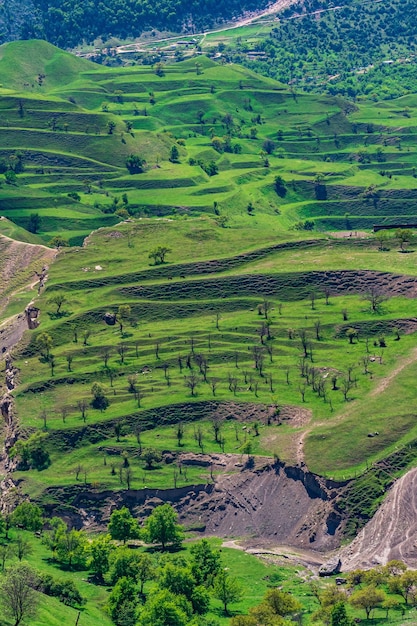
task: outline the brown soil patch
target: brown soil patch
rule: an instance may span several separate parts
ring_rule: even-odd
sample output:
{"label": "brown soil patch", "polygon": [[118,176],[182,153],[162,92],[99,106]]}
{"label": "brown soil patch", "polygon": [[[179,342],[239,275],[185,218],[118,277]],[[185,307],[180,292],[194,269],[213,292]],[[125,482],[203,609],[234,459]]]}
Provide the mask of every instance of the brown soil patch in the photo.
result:
{"label": "brown soil patch", "polygon": [[348,231],[340,231],[330,232],[329,235],[334,238],[341,239],[368,239],[373,237],[368,233],[364,231],[352,231],[346,230]]}
{"label": "brown soil patch", "polygon": [[56,251],[45,246],[25,243],[16,241],[6,236],[0,235],[0,268],[2,279],[2,284],[0,296],[0,314],[4,311],[10,300],[13,295],[36,284],[37,282],[36,272],[40,273],[43,267],[48,265],[56,255]]}

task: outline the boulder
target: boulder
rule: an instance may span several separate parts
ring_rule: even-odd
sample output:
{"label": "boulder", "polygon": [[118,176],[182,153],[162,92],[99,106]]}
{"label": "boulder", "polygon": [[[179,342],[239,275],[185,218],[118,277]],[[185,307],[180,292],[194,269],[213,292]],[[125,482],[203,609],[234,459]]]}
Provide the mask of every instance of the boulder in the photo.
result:
{"label": "boulder", "polygon": [[108,325],[112,326],[115,325],[116,321],[116,315],[110,312],[106,312],[103,317],[103,321]]}
{"label": "boulder", "polygon": [[341,561],[339,557],[335,556],[323,564],[319,569],[319,576],[329,576],[340,572],[341,565]]}

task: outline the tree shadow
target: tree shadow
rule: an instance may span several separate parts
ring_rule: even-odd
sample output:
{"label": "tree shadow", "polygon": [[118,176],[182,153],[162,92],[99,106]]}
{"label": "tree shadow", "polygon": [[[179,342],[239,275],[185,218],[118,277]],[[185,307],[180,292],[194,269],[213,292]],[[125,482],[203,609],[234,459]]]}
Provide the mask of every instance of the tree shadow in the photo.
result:
{"label": "tree shadow", "polygon": [[56,320],[67,317],[71,316],[73,312],[71,311],[63,311],[58,313],[56,312],[49,312],[47,313],[50,319],[52,320]]}

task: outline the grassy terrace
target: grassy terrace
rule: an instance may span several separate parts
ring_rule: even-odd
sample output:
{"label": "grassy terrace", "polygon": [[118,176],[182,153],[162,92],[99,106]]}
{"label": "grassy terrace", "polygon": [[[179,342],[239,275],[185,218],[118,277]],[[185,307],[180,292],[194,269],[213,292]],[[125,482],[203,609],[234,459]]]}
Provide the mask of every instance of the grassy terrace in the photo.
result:
{"label": "grassy terrace", "polygon": [[[53,463],[47,471],[20,473],[25,485],[41,497],[44,487],[72,484],[77,465],[88,465],[89,480],[103,489],[123,487],[110,469],[125,450],[134,466],[134,487],[163,485],[173,479],[167,466],[148,473],[138,453],[134,429],[142,428],[144,445],[162,449],[201,451],[194,431],[201,426],[205,452],[239,452],[249,440],[253,454],[275,454],[293,464],[303,459],[312,471],[344,479],[416,438],[412,387],[415,352],[415,265],[412,241],[403,254],[394,238],[382,243],[370,235],[373,224],[415,223],[417,100],[412,96],[387,103],[354,105],[341,99],[290,92],[282,85],[234,65],[221,66],[205,56],[164,67],[160,77],[151,66],[107,68],[70,56],[43,42],[17,42],[0,48],[0,67],[4,75],[0,113],[1,159],[18,174],[0,186],[1,233],[32,243],[48,242],[57,233],[76,245],[92,232],[83,246],[61,250],[50,268],[47,288],[36,302],[41,311],[41,328],[27,335],[25,345],[16,356],[20,383],[14,394],[21,427],[27,434],[46,427]],[[110,405],[104,412],[90,407],[92,383],[101,383]],[[213,437],[211,419],[217,409],[226,417],[221,445]],[[104,313],[119,314],[120,305],[129,307],[122,326],[104,324]],[[142,173],[129,173],[125,161],[132,153],[147,161]],[[152,266],[148,254],[158,245],[170,248],[164,263]],[[37,337],[44,332],[51,337],[50,356],[41,355]],[[184,482],[207,481],[207,473],[193,468]],[[176,423],[185,422],[184,446],[176,445]],[[26,232],[33,212],[41,217],[37,234]],[[373,312],[366,295],[375,289],[382,301]],[[17,311],[28,292],[7,304],[9,314]],[[51,301],[58,295],[65,297],[60,309]],[[88,406],[83,420],[79,407],[80,401]],[[36,269],[36,257],[25,273]],[[121,425],[121,442],[114,438]]]}

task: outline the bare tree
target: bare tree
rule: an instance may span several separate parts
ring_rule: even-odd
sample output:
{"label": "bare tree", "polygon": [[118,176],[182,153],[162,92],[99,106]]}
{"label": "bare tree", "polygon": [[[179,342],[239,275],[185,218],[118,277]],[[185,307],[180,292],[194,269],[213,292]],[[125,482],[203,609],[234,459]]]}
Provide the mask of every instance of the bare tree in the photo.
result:
{"label": "bare tree", "polygon": [[128,375],[128,392],[136,395],[137,383],[137,374],[132,374]]}
{"label": "bare tree", "polygon": [[381,311],[382,305],[387,299],[387,296],[382,293],[377,287],[371,287],[370,290],[363,295],[363,300],[369,303],[370,309],[373,313],[378,313]]}
{"label": "bare tree", "polygon": [[315,331],[316,333],[316,337],[317,341],[320,341],[321,337],[320,333],[321,327],[321,323],[320,319],[319,319],[314,322]]}
{"label": "bare tree", "polygon": [[72,370],[73,355],[69,354],[66,356],[67,364],[67,371],[69,372],[73,371]]}
{"label": "bare tree", "polygon": [[83,333],[83,345],[86,346],[88,345],[88,339],[89,339],[91,335],[91,331],[89,329],[85,329]]}
{"label": "bare tree", "polygon": [[78,482],[80,473],[82,473],[83,469],[83,466],[80,464],[78,464],[75,469],[76,480],[77,480]]}
{"label": "bare tree", "polygon": [[269,312],[272,308],[272,302],[270,301],[265,297],[263,299],[262,308],[264,316],[265,319],[268,320],[269,314]]}
{"label": "bare tree", "polygon": [[214,377],[213,376],[210,380],[210,384],[212,392],[213,398],[216,394],[216,390],[218,385],[219,379]]}
{"label": "bare tree", "polygon": [[348,401],[348,394],[351,388],[352,388],[352,384],[349,379],[348,377],[344,377],[341,382],[341,387],[343,395],[345,401]]}
{"label": "bare tree", "polygon": [[187,386],[190,390],[193,397],[196,395],[195,390],[199,382],[199,378],[194,374],[193,373],[189,375],[184,377],[186,388]]}
{"label": "bare tree", "polygon": [[216,444],[217,443],[219,443],[219,440],[223,424],[223,422],[222,418],[218,416],[214,416],[211,420],[211,426],[214,436]]}
{"label": "bare tree", "polygon": [[176,426],[176,435],[178,446],[180,446],[183,444],[181,443],[184,437],[184,426],[183,422],[180,421]]}
{"label": "bare tree", "polygon": [[127,349],[126,344],[122,343],[120,343],[117,347],[117,351],[120,357],[120,363],[123,365],[125,363],[125,359],[127,351]]}
{"label": "bare tree", "polygon": [[286,377],[286,384],[289,385],[290,383],[289,377],[291,368],[289,367],[291,366],[285,366],[284,369]]}
{"label": "bare tree", "polygon": [[219,324],[221,317],[222,317],[220,312],[216,312],[215,321],[216,329],[220,331]]}
{"label": "bare tree", "polygon": [[326,305],[329,305],[329,300],[331,293],[330,287],[326,286],[325,286],[323,290],[324,295],[325,297],[325,301]]}
{"label": "bare tree", "polygon": [[66,406],[61,406],[60,409],[60,411],[63,423],[65,424],[66,422],[66,418],[69,412],[69,408]]}
{"label": "bare tree", "polygon": [[199,447],[202,451],[203,453],[203,433],[202,428],[200,424],[198,424],[194,431],[194,436],[196,440]]}
{"label": "bare tree", "polygon": [[306,359],[308,356],[308,338],[307,333],[305,329],[300,329],[298,332],[301,344],[301,346],[303,350],[303,355]]}
{"label": "bare tree", "polygon": [[131,467],[130,466],[126,468],[125,469],[124,471],[127,488],[129,490],[130,490],[132,481],[133,479],[133,471]]}
{"label": "bare tree", "polygon": [[231,374],[229,374],[228,378],[229,386],[229,390],[235,395],[236,395],[238,384],[238,379],[234,376]]}
{"label": "bare tree", "polygon": [[268,331],[267,325],[266,325],[264,321],[258,329],[257,332],[260,338],[261,344],[264,345],[264,339],[266,335],[267,337]]}
{"label": "bare tree", "polygon": [[364,368],[364,373],[365,375],[369,374],[369,366],[370,358],[368,354],[367,354],[363,356],[361,360],[363,364]]}
{"label": "bare tree", "polygon": [[107,346],[106,346],[102,349],[101,354],[103,361],[104,367],[106,368],[108,367],[108,363],[111,353],[111,349]]}

